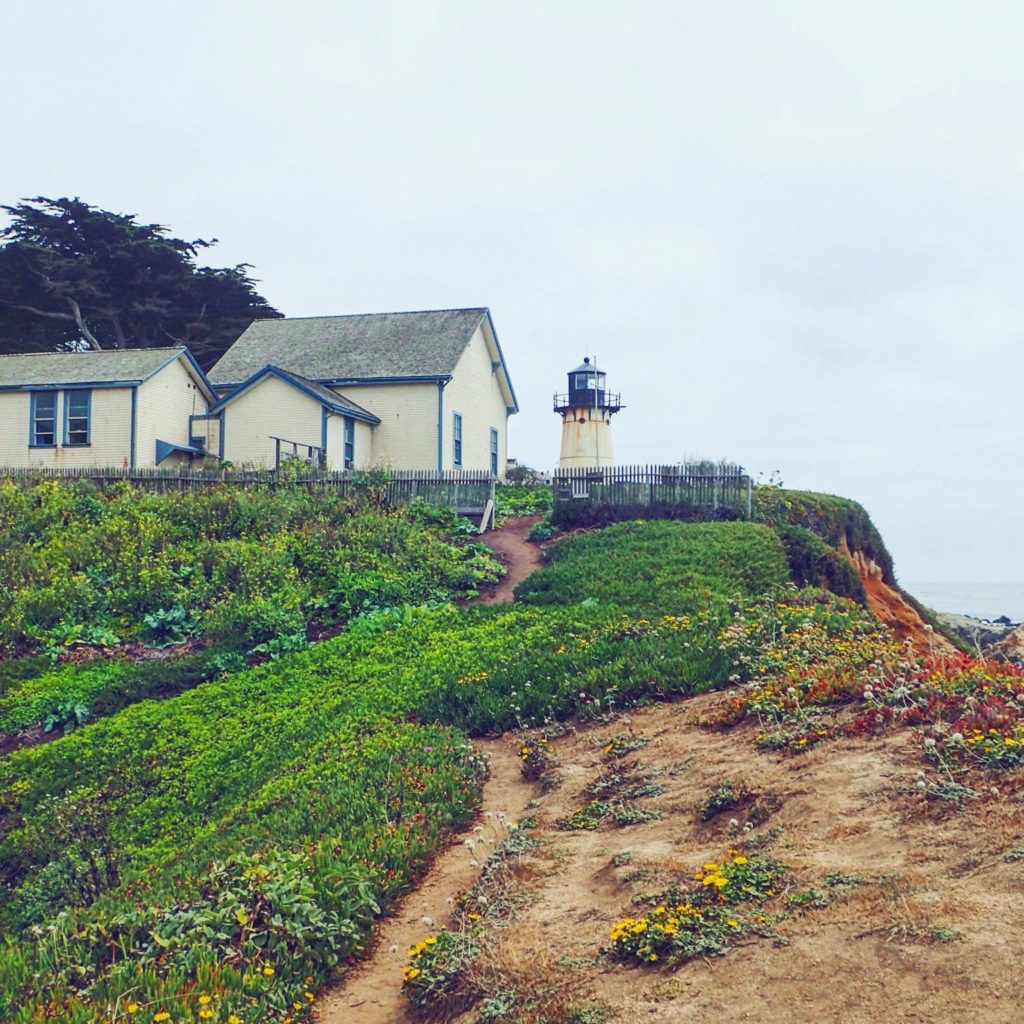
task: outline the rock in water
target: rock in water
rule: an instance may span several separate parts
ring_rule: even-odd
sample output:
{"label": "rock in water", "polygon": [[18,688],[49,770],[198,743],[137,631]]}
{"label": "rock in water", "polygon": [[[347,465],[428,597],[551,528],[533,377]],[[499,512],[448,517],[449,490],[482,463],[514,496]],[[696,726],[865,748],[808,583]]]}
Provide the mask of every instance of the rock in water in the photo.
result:
{"label": "rock in water", "polygon": [[[953,630],[973,648],[983,653],[1009,636],[1017,627],[1004,616],[999,620],[991,622],[964,615],[941,612],[936,615],[942,623]],[[1024,643],[1024,635],[1021,636],[1022,643]]]}

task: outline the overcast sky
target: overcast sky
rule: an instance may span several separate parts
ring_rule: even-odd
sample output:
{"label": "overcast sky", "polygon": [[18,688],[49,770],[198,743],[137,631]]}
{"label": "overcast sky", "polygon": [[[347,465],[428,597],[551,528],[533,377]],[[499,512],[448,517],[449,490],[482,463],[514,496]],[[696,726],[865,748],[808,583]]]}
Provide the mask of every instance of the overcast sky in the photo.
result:
{"label": "overcast sky", "polygon": [[617,461],[655,462],[698,456],[736,460],[755,474],[779,469],[786,485],[848,495],[867,506],[893,552],[900,579],[1024,582],[1022,437],[1024,216],[1023,7],[1013,2],[645,2],[292,0],[288,2],[3,0],[0,80],[5,98],[0,203],[32,195],[69,196],[167,225],[181,237],[218,237],[211,264],[252,263],[266,299],[290,316],[488,305],[492,311],[522,408],[510,427],[510,454],[541,468],[557,461],[560,428],[549,399],[585,352],[595,355],[628,407],[613,421]]}

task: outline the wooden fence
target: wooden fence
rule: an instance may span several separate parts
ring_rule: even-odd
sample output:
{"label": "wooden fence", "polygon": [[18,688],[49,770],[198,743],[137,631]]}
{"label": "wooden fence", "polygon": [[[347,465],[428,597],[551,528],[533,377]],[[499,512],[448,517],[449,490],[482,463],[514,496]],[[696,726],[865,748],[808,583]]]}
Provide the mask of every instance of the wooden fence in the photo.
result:
{"label": "wooden fence", "polygon": [[554,502],[585,501],[617,505],[677,505],[686,504],[702,508],[730,508],[743,512],[749,517],[751,510],[752,480],[739,466],[698,463],[700,464],[620,466],[594,469],[580,468],[556,470],[552,478]]}
{"label": "wooden fence", "polygon": [[454,509],[464,515],[493,517],[495,479],[486,471],[459,471],[443,472],[414,470],[322,471],[314,469],[280,473],[263,469],[121,468],[16,467],[0,469],[0,480],[6,479],[27,486],[46,480],[76,481],[88,480],[100,486],[124,482],[159,493],[191,491],[221,484],[248,487],[261,486],[271,488],[296,485],[314,490],[336,490],[343,496],[363,496],[380,505],[392,506],[407,504],[419,497],[432,504]]}

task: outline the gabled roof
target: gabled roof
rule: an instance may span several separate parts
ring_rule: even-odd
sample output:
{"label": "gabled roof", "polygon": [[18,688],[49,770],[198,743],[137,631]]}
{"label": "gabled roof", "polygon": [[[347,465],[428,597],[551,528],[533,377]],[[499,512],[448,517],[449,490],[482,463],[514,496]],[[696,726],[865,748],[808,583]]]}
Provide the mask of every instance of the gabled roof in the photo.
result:
{"label": "gabled roof", "polygon": [[273,365],[266,365],[217,401],[210,409],[211,414],[217,413],[235,399],[252,388],[268,376],[274,376],[309,396],[331,411],[373,424],[381,423],[379,418],[358,404],[317,382]]}
{"label": "gabled roof", "polygon": [[209,378],[218,386],[243,381],[268,363],[319,381],[409,378],[433,378],[450,376],[477,327],[489,311],[482,308],[299,318],[256,319],[212,368]]}
{"label": "gabled roof", "polygon": [[42,387],[104,385],[139,385],[178,358],[185,357],[196,378],[208,392],[209,399],[214,397],[212,386],[186,346],[169,348],[154,348],[69,352],[44,352],[4,355],[0,356],[0,390],[17,390]]}

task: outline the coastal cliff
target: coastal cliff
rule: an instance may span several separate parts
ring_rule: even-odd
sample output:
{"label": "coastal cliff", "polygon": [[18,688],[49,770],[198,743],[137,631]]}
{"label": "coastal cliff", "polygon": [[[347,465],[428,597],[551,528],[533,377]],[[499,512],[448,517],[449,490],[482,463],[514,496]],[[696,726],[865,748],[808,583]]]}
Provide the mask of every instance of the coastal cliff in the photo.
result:
{"label": "coastal cliff", "polygon": [[865,605],[902,640],[911,640],[917,653],[951,654],[968,648],[964,641],[897,585],[892,558],[880,534],[864,508],[855,501],[837,496],[762,486],[754,491],[752,518],[774,528],[783,540],[793,580],[800,585],[818,585]]}

